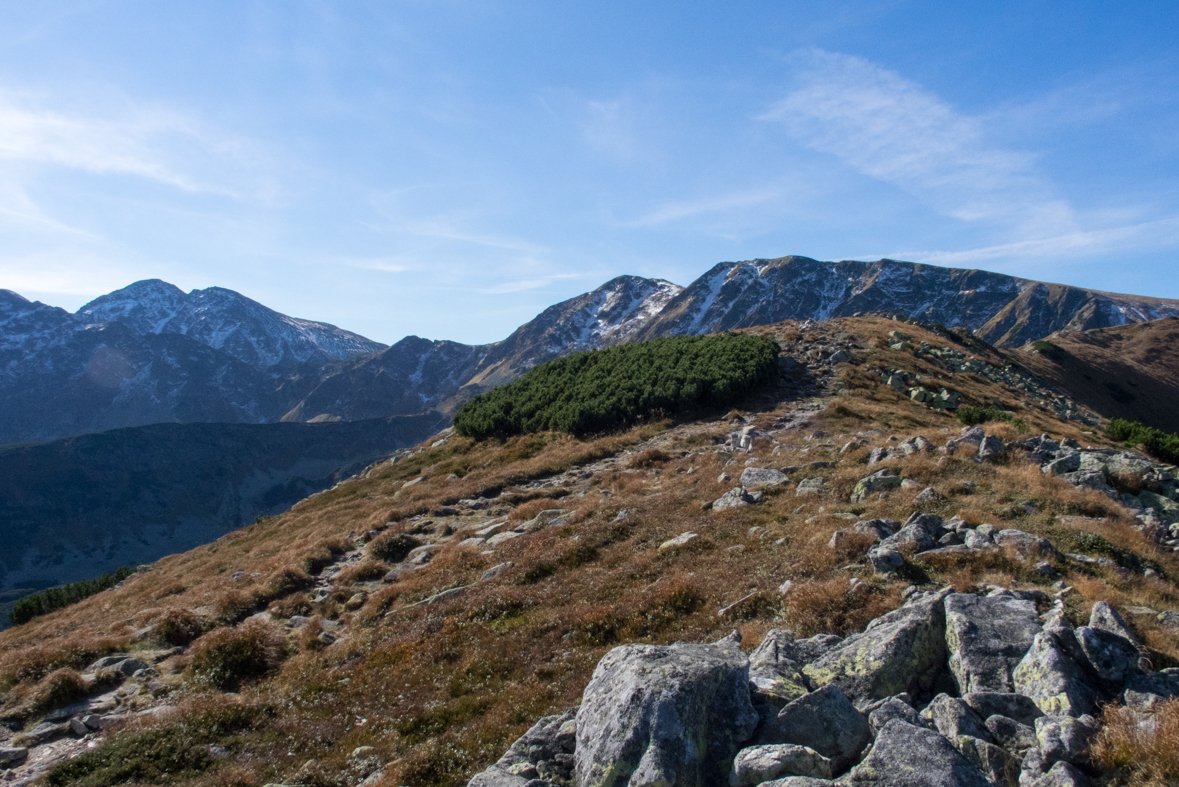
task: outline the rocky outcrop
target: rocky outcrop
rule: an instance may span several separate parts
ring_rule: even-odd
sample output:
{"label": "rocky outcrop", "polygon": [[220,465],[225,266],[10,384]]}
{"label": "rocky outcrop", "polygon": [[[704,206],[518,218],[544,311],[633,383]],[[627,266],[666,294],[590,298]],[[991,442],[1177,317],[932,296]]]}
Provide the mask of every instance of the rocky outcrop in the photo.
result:
{"label": "rocky outcrop", "polygon": [[[1040,618],[1035,605],[1047,597],[1010,590],[984,596],[946,591],[915,593],[904,606],[871,622],[865,631],[842,640],[825,634],[801,641],[787,631],[771,630],[746,663],[735,635],[713,645],[626,645],[614,649],[599,662],[579,710],[541,720],[496,764],[470,782],[477,787],[546,787],[550,785],[729,785],[733,787],[1014,787],[1083,785],[1099,723],[1088,713],[1099,702],[1124,699],[1127,713],[1149,712],[1156,702],[1179,694],[1179,674],[1153,672],[1136,658],[1140,647],[1116,609],[1095,604],[1088,626],[1069,627],[1059,602]],[[1110,675],[1108,662],[1093,657],[1089,640],[1133,658],[1119,675]],[[576,725],[573,781],[559,768],[570,761],[570,730]]]}
{"label": "rocky outcrop", "polygon": [[575,763],[576,780],[580,787],[669,784],[708,787],[727,781],[733,757],[755,729],[758,719],[750,701],[748,660],[732,639],[715,645],[627,645],[614,649],[602,659],[585,691],[578,716]]}

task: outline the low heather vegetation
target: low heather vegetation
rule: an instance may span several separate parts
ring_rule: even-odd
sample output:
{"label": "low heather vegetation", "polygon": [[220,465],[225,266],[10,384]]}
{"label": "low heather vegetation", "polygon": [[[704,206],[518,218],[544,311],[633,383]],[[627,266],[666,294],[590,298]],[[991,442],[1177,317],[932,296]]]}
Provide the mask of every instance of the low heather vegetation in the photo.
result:
{"label": "low heather vegetation", "polygon": [[456,414],[455,427],[459,434],[479,439],[545,431],[560,431],[580,435],[607,432],[667,413],[686,414],[704,407],[729,407],[773,375],[779,348],[772,340],[752,334],[729,333],[716,336],[682,336],[576,354],[537,367],[516,380],[472,399]]}

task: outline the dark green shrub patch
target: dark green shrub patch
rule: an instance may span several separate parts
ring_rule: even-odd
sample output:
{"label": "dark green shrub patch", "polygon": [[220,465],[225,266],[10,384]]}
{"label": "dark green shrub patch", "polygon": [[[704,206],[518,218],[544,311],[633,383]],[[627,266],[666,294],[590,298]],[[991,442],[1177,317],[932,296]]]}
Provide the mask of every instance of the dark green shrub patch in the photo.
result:
{"label": "dark green shrub patch", "polygon": [[1022,430],[1027,428],[1026,422],[1022,419],[1007,411],[996,408],[968,405],[957,408],[956,418],[965,426],[974,426],[988,422],[999,421],[1010,423],[1018,429]]}
{"label": "dark green shrub patch", "polygon": [[12,625],[20,625],[36,617],[64,607],[112,587],[133,574],[134,570],[128,567],[123,567],[112,573],[107,573],[96,579],[81,581],[47,589],[23,598],[15,604],[9,616]]}
{"label": "dark green shrub patch", "polygon": [[454,425],[459,434],[478,439],[547,431],[564,431],[578,436],[615,430],[661,414],[680,413],[704,407],[721,407],[734,404],[775,373],[779,348],[772,340],[750,334],[727,333],[722,335],[673,337],[572,355],[535,367],[517,380],[470,399],[456,414]]}
{"label": "dark green shrub patch", "polygon": [[1121,419],[1111,419],[1106,426],[1106,436],[1131,446],[1143,445],[1148,453],[1159,460],[1171,463],[1179,463],[1179,435],[1174,434],[1139,423]]}

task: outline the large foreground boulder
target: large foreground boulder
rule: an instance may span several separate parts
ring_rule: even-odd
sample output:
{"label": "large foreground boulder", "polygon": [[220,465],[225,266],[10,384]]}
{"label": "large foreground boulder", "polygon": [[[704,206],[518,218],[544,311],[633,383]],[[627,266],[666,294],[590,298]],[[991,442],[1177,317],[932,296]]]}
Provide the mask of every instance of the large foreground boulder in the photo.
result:
{"label": "large foreground boulder", "polygon": [[749,656],[750,668],[750,688],[755,704],[767,704],[780,708],[810,691],[807,680],[801,673],[803,666],[817,659],[840,642],[840,638],[830,635],[820,635],[804,640],[796,640],[791,631],[775,629],[768,632],[762,642]]}
{"label": "large foreground boulder", "polygon": [[841,782],[853,787],[994,787],[983,772],[961,753],[944,737],[936,732],[909,724],[899,719],[893,719],[881,730],[869,754]]}
{"label": "large foreground boulder", "polygon": [[613,649],[600,661],[584,693],[577,719],[575,778],[578,787],[640,787],[645,786],[707,787],[727,783],[733,756],[752,735],[759,719],[749,699],[749,663],[732,638],[713,645],[626,645]]}
{"label": "large foreground boulder", "polygon": [[848,696],[859,703],[887,698],[905,692],[915,696],[928,696],[946,659],[944,599],[949,591],[916,595],[900,608],[873,621],[865,632],[847,638],[843,643],[803,669],[803,673],[818,687],[834,682]]}
{"label": "large foreground boulder", "polygon": [[1012,672],[1029,650],[1035,636],[1041,629],[1034,602],[1009,596],[982,597],[971,594],[954,594],[946,597],[946,644],[950,653],[949,666],[961,694],[973,692],[1011,692],[1013,688]]}

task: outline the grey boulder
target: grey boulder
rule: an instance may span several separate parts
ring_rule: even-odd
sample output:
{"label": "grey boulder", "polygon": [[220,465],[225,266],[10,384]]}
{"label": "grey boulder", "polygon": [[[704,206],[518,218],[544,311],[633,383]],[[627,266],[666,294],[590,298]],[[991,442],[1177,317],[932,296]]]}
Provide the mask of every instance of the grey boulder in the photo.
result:
{"label": "grey boulder", "polygon": [[1058,762],[1045,774],[1031,783],[1029,787],[1086,787],[1089,783],[1082,773],[1070,764],[1063,762]]}
{"label": "grey boulder", "polygon": [[779,708],[811,691],[807,680],[801,673],[802,667],[822,655],[841,640],[836,637],[820,635],[807,640],[795,640],[790,631],[774,629],[768,632],[760,645],[750,655],[750,688],[755,703],[772,705]]}
{"label": "grey boulder", "polygon": [[1094,717],[1086,715],[1076,718],[1065,716],[1054,715],[1042,717],[1036,720],[1035,728],[1040,751],[1046,765],[1061,761],[1077,764],[1083,764],[1087,762],[1090,747],[1099,730],[1099,725]]}
{"label": "grey boulder", "polygon": [[749,747],[740,751],[734,760],[729,779],[729,787],[755,787],[769,781],[788,776],[804,776],[829,780],[832,776],[831,761],[806,746],[787,744]]}
{"label": "grey boulder", "polygon": [[869,713],[869,723],[873,733],[877,734],[888,722],[898,718],[910,724],[917,726],[924,726],[916,710],[906,702],[897,697],[893,697],[884,701]]}
{"label": "grey boulder", "polygon": [[765,487],[777,486],[787,481],[787,476],[779,470],[750,467],[744,469],[740,477],[740,482],[743,487],[753,489]]}
{"label": "grey boulder", "polygon": [[718,511],[726,510],[751,504],[760,501],[762,494],[760,491],[749,491],[741,487],[736,487],[725,494],[712,503],[712,509]]}
{"label": "grey boulder", "polygon": [[894,470],[886,468],[861,479],[852,490],[850,498],[852,502],[863,502],[875,494],[895,489],[900,488],[902,479],[897,476]]}
{"label": "grey boulder", "polygon": [[760,737],[763,744],[786,743],[809,747],[830,760],[834,771],[839,772],[855,761],[871,739],[871,730],[866,716],[859,712],[843,692],[835,685],[829,685],[791,702],[782,709],[775,720],[767,724]]}
{"label": "grey boulder", "polygon": [[994,787],[981,770],[940,734],[894,718],[881,730],[869,754],[840,781],[850,787]]}
{"label": "grey boulder", "polygon": [[866,631],[849,637],[837,647],[802,670],[817,687],[835,682],[852,700],[879,700],[904,692],[919,695],[928,693],[946,659],[944,598],[948,593],[944,591],[938,593],[916,594],[901,607],[873,621]]}
{"label": "grey boulder", "polygon": [[586,689],[577,717],[575,781],[580,787],[614,787],[648,785],[683,785],[687,787],[710,787],[727,781],[733,756],[754,731],[759,719],[749,699],[749,662],[731,638],[715,645],[625,645],[613,649],[600,660]]}
{"label": "grey boulder", "polygon": [[1033,602],[1007,596],[983,597],[970,594],[954,594],[946,597],[946,645],[950,653],[949,666],[961,693],[978,692],[1011,692],[1013,688],[1012,673],[1028,651],[1035,636],[1042,628]]}

